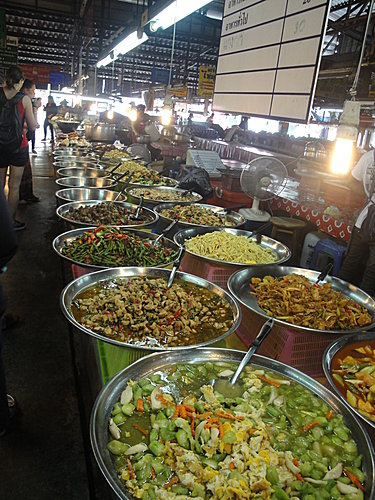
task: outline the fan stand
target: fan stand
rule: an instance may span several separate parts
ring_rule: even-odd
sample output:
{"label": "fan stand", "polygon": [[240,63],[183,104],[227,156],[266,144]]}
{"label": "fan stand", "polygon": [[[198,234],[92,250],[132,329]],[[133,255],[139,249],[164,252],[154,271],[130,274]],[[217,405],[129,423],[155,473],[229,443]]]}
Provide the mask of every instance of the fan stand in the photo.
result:
{"label": "fan stand", "polygon": [[270,220],[271,216],[268,212],[264,211],[262,211],[259,207],[259,202],[260,202],[259,198],[255,197],[253,197],[253,201],[252,206],[251,208],[243,209],[242,208],[242,212],[247,215],[245,215],[246,219],[254,221],[262,222],[266,222]]}

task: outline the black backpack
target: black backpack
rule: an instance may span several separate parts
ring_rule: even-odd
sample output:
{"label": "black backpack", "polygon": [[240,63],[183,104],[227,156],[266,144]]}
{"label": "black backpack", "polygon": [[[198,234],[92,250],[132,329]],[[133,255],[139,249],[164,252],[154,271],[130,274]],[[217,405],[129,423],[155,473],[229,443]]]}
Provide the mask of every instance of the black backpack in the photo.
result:
{"label": "black backpack", "polygon": [[190,165],[189,166],[185,165],[177,179],[179,183],[178,187],[184,189],[188,190],[192,190],[200,194],[204,199],[209,197],[212,195],[213,191],[210,181],[210,178],[208,172],[202,168],[196,166]]}
{"label": "black backpack", "polygon": [[0,147],[5,147],[8,151],[13,152],[17,151],[21,144],[23,136],[23,131],[24,119],[20,115],[17,104],[22,100],[25,94],[18,92],[12,99],[8,100],[2,87],[0,90]]}

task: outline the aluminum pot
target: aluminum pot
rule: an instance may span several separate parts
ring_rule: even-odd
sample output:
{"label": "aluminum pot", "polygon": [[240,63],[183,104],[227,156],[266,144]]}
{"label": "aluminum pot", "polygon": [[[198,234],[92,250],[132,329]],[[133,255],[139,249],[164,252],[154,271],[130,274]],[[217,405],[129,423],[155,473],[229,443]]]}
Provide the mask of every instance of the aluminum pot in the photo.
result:
{"label": "aluminum pot", "polygon": [[151,141],[151,136],[148,134],[143,134],[145,135],[140,135],[136,136],[136,142],[140,144],[149,144]]}
{"label": "aluminum pot", "polygon": [[116,128],[114,124],[98,123],[94,124],[86,123],[85,127],[85,131],[86,139],[89,140],[99,142],[114,142],[115,138],[115,128]]}
{"label": "aluminum pot", "polygon": [[146,351],[165,351],[166,349],[174,351],[188,351],[188,349],[209,345],[222,340],[236,331],[241,319],[241,313],[237,303],[230,294],[214,284],[208,281],[191,274],[180,272],[176,272],[176,280],[180,280],[192,284],[198,288],[202,287],[209,290],[222,299],[230,306],[233,316],[233,321],[231,326],[227,331],[216,337],[211,338],[200,343],[174,347],[167,347],[151,344],[147,345],[141,344],[123,342],[107,337],[87,328],[79,323],[75,318],[72,311],[72,306],[76,296],[84,290],[101,282],[115,279],[126,280],[133,278],[162,278],[168,281],[171,271],[168,269],[145,267],[123,267],[104,270],[82,276],[69,283],[61,293],[60,302],[61,309],[68,320],[81,332],[107,343],[120,347],[129,348]]}
{"label": "aluminum pot", "polygon": [[[153,192],[156,196],[160,193],[170,193],[172,196],[174,192],[180,195],[187,193],[187,190],[171,187],[149,186],[142,186],[142,188],[127,187],[126,191],[127,195],[133,198],[137,204],[140,200],[140,196],[137,194],[136,190],[140,189],[144,189],[144,191],[149,191],[151,194],[144,197],[144,201],[146,205],[155,206],[168,201],[166,200],[158,200],[151,198]],[[185,201],[179,201],[179,204],[184,205],[199,202],[202,200],[202,196],[197,193],[193,192],[191,193],[195,200]]]}
{"label": "aluminum pot", "polygon": [[64,120],[57,120],[56,123],[57,125],[63,133],[69,133],[73,132],[77,129],[81,122],[80,121]]}
{"label": "aluminum pot", "polygon": [[[90,223],[86,222],[82,222],[78,220],[73,220],[66,217],[70,209],[76,209],[82,207],[88,207],[93,206],[107,200],[92,200],[90,201],[79,201],[67,203],[57,208],[56,213],[63,220],[73,226],[80,227],[95,226],[95,224]],[[130,224],[122,226],[117,226],[115,227],[128,228],[133,228],[138,229],[146,227],[149,228],[158,220],[158,215],[151,210],[146,208],[142,208],[142,212],[148,216],[146,220],[140,224]],[[137,211],[138,206],[130,203],[115,201],[114,203],[134,213]]]}
{"label": "aluminum pot", "polygon": [[110,173],[109,173],[104,170],[93,168],[83,168],[74,167],[70,168],[62,168],[58,169],[56,173],[60,177],[82,177],[101,178],[105,178],[110,177]]}
{"label": "aluminum pot", "polygon": [[[189,205],[193,202],[184,202],[186,203],[177,202],[175,203],[163,203],[155,207],[155,211],[159,214],[160,220],[160,225],[159,230],[162,230],[166,227],[174,220],[164,216],[160,213],[165,209],[169,209],[177,205]],[[238,212],[230,211],[226,217],[226,218],[233,223],[231,229],[239,228],[245,224],[245,219]],[[202,228],[210,229],[210,227],[208,226],[201,225],[180,221],[176,225],[173,229],[173,234],[177,233],[181,230],[189,229]],[[224,208],[216,206],[202,203],[194,203],[194,205],[211,210],[215,213],[216,212],[222,212]]]}
{"label": "aluminum pot", "polygon": [[[59,205],[64,204],[68,202],[83,201],[114,201],[119,194],[115,191],[113,191],[106,189],[80,188],[68,188],[57,191],[55,194]],[[126,195],[120,195],[117,200],[120,201],[126,201]]]}
{"label": "aluminum pot", "polygon": [[[74,260],[62,253],[62,251],[66,244],[71,242],[86,232],[95,230],[94,226],[88,227],[71,230],[60,235],[55,238],[52,244],[54,250],[59,256],[73,264],[93,270],[106,269],[114,267],[112,266],[103,266],[88,264]],[[124,229],[120,232],[137,236],[144,241],[151,244],[155,240],[157,239],[159,235],[142,230],[132,229]],[[175,252],[178,253],[179,247],[172,241],[164,237],[160,243],[163,247]],[[152,267],[159,267],[157,268],[171,267],[173,263],[173,260],[164,264],[160,264],[156,266],[149,266]]]}
{"label": "aluminum pot", "polygon": [[375,342],[375,332],[366,332],[364,333],[350,335],[342,337],[329,345],[326,350],[323,357],[323,366],[324,374],[330,385],[333,390],[337,395],[349,408],[357,414],[357,416],[364,420],[371,429],[373,435],[375,432],[375,422],[365,417],[355,408],[351,405],[341,393],[334,381],[331,372],[332,361],[339,352],[342,349],[351,344],[354,344],[358,342]]}
{"label": "aluminum pot", "polygon": [[[137,381],[154,373],[168,369],[178,363],[191,364],[189,363],[222,362],[239,363],[244,356],[243,352],[229,349],[209,348],[194,349],[151,354],[135,362],[113,377],[103,388],[97,398],[92,410],[90,426],[91,443],[94,455],[101,471],[118,498],[126,500],[133,500],[134,498],[119,479],[106,444],[110,440],[108,430],[112,409],[115,403],[119,401],[122,392],[126,387],[129,380]],[[300,384],[319,397],[336,412],[342,414],[345,423],[350,430],[360,452],[363,456],[363,468],[366,480],[366,491],[364,495],[366,500],[375,499],[374,470],[375,466],[373,446],[366,432],[358,420],[342,401],[335,396],[330,390],[312,378],[297,370],[287,365],[274,360],[257,355],[253,355],[251,362],[253,366],[269,369]]]}
{"label": "aluminum pot", "polygon": [[94,188],[98,189],[107,188],[111,188],[115,187],[118,183],[114,180],[109,178],[101,178],[79,177],[65,177],[54,180],[59,186],[72,188],[76,187],[81,188]]}
{"label": "aluminum pot", "polygon": [[[186,247],[186,253],[195,259],[194,262],[202,260],[216,266],[221,266],[230,268],[233,272],[238,269],[248,267],[280,264],[288,260],[291,256],[291,252],[287,246],[273,239],[263,235],[258,247],[265,249],[272,250],[277,257],[277,260],[269,264],[252,264],[227,261],[206,257],[190,251]],[[237,229],[227,228],[213,228],[202,227],[198,228],[193,228],[180,231],[174,236],[174,241],[180,246],[185,246],[185,242],[192,238],[217,231],[223,232],[237,236],[243,236],[249,238],[256,243],[258,237],[256,236],[251,237],[252,232]]]}
{"label": "aluminum pot", "polygon": [[[307,269],[285,266],[271,265],[263,265],[240,270],[231,275],[228,281],[228,287],[231,292],[244,307],[256,314],[268,319],[270,317],[264,310],[260,308],[257,302],[256,296],[251,294],[250,284],[253,277],[262,278],[268,276],[281,277],[293,273],[304,276],[314,283],[319,276],[320,272]],[[367,330],[371,329],[375,327],[375,301],[366,293],[355,286],[337,278],[332,276],[327,276],[324,281],[332,284],[332,289],[342,293],[344,296],[348,297],[366,308],[372,317],[372,323],[363,327],[359,327],[355,329],[339,330],[318,330],[310,327],[302,326],[298,326],[286,321],[279,319],[275,319],[275,323],[293,330],[309,332],[314,332],[315,335],[322,334],[338,335],[345,334],[354,333],[354,331]]]}
{"label": "aluminum pot", "polygon": [[58,159],[53,162],[53,166],[58,169],[63,168],[98,168],[98,164],[97,161],[88,160],[88,159],[81,157],[83,158],[76,158],[73,160]]}

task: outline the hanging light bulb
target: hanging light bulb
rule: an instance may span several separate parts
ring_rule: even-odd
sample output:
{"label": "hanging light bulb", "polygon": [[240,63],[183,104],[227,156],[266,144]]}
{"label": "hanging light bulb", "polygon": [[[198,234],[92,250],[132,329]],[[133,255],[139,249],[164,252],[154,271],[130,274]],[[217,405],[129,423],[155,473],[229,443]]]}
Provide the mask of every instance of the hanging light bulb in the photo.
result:
{"label": "hanging light bulb", "polygon": [[108,120],[112,120],[114,117],[114,113],[113,109],[110,109],[108,110],[106,115]]}
{"label": "hanging light bulb", "polygon": [[168,126],[171,122],[172,115],[172,111],[169,105],[164,105],[164,106],[161,111],[161,122],[163,126]]}
{"label": "hanging light bulb", "polygon": [[97,103],[93,102],[95,103],[90,104],[89,109],[92,114],[96,114],[97,112]]}
{"label": "hanging light bulb", "polygon": [[331,170],[334,174],[345,175],[348,173],[351,163],[352,158],[353,146],[357,139],[360,110],[360,102],[356,101],[345,101],[343,113],[341,114],[331,164]]}

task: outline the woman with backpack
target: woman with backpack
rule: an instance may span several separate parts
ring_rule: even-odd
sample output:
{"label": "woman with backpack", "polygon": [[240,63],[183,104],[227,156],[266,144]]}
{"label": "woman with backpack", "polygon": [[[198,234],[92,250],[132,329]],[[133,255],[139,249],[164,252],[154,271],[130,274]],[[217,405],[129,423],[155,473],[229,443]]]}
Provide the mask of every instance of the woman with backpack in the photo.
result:
{"label": "woman with backpack", "polygon": [[28,143],[24,127],[25,120],[28,130],[32,131],[38,128],[39,126],[35,119],[30,97],[20,92],[24,81],[24,77],[19,67],[13,66],[8,69],[6,73],[3,85],[0,89],[0,170],[2,185],[5,186],[6,176],[9,166],[8,195],[8,204],[13,223],[14,230],[20,230],[25,228],[25,223],[15,220],[19,199],[19,188],[25,166],[28,160]]}

